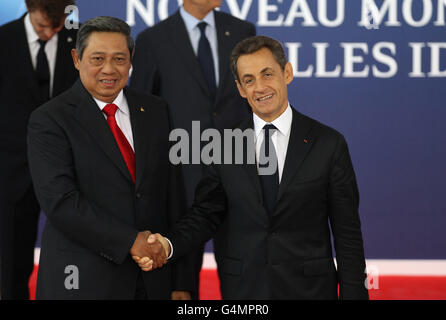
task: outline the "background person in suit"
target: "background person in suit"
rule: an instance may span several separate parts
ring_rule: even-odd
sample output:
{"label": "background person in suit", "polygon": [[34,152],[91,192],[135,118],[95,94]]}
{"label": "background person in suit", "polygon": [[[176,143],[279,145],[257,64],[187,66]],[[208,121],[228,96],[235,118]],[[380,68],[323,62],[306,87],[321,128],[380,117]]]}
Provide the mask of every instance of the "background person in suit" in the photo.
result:
{"label": "background person in suit", "polygon": [[30,113],[40,105],[69,88],[79,76],[73,65],[70,52],[74,48],[77,30],[64,28],[65,15],[65,7],[74,4],[74,0],[26,0],[27,13],[19,19],[0,27],[0,96],[0,106],[2,114],[0,118],[0,148],[1,152],[0,185],[1,201],[0,205],[1,265],[0,269],[1,297],[5,299],[29,299],[28,280],[34,265],[34,252],[40,208],[35,196],[31,181],[26,154],[26,129]]}
{"label": "background person in suit", "polygon": [[[174,14],[165,20],[139,34],[137,40],[131,80],[131,86],[162,97],[167,101],[172,115],[174,128],[183,128],[191,134],[193,121],[200,121],[200,127],[202,131],[208,128],[231,128],[243,119],[249,116],[249,108],[239,96],[229,68],[229,59],[231,51],[238,41],[256,34],[254,25],[213,9],[221,5],[221,0],[185,0],[182,7]],[[195,188],[202,175],[202,170],[199,164],[183,164],[182,169],[187,194],[188,204],[192,204]],[[200,269],[202,264],[203,245],[196,253],[196,268],[197,290]]]}
{"label": "background person in suit", "polygon": [[[97,17],[84,23],[78,33],[76,49],[72,51],[74,63],[80,74],[80,79],[66,92],[40,107],[31,114],[28,131],[28,153],[31,172],[37,196],[47,218],[43,236],[37,286],[37,299],[164,299],[189,297],[192,285],[185,259],[151,274],[143,274],[130,256],[150,256],[158,251],[164,252],[160,244],[151,245],[147,244],[148,229],[167,231],[169,227],[185,210],[186,206],[179,168],[171,165],[168,158],[170,126],[167,105],[163,100],[148,94],[142,94],[125,87],[128,80],[134,44],[127,23],[113,17]],[[154,259],[155,266],[167,258]]]}
{"label": "background person in suit", "polygon": [[[216,231],[221,240],[215,248],[216,258],[219,262],[219,273],[223,299],[336,299],[338,283],[340,299],[368,299],[368,293],[365,283],[365,261],[358,209],[359,198],[355,176],[345,139],[340,133],[294,110],[288,102],[287,86],[293,79],[292,65],[286,60],[282,45],[271,38],[259,36],[247,39],[238,44],[232,53],[231,64],[240,94],[248,100],[254,115],[239,126],[241,130],[252,129],[258,163],[265,163],[262,158],[272,143],[269,159],[276,159],[278,166],[271,174],[260,174],[262,168],[252,164],[229,164],[209,166],[198,186],[192,213],[179,223],[169,237],[173,246],[173,259],[187,251],[192,245],[208,240]],[[336,253],[337,271],[334,265],[329,223],[332,231]],[[140,259],[140,266],[144,268],[147,259]],[[163,241],[168,253],[171,248]]]}

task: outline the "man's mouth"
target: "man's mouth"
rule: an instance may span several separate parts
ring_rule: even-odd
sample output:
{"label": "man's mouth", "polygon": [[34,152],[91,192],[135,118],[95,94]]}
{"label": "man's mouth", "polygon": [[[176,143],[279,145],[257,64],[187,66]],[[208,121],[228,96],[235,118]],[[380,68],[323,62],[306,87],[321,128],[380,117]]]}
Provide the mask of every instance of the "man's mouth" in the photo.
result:
{"label": "man's mouth", "polygon": [[272,98],[273,96],[273,94],[269,94],[271,95],[264,96],[260,98],[256,99],[261,102],[262,102]]}
{"label": "man's mouth", "polygon": [[112,80],[104,79],[99,81],[101,82],[101,83],[106,86],[113,86],[116,82],[116,80]]}

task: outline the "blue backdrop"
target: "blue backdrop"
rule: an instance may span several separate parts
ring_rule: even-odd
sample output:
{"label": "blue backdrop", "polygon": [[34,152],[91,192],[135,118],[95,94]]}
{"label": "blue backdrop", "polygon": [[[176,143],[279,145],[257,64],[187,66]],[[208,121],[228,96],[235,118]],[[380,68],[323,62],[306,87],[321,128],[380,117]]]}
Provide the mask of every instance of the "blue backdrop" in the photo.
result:
{"label": "blue backdrop", "polygon": [[[446,225],[446,168],[446,137],[443,124],[446,120],[446,31],[445,22],[446,0],[223,0],[221,10],[257,24],[257,33],[274,37],[282,42],[295,70],[295,78],[289,87],[290,102],[298,110],[342,132],[348,141],[361,195],[360,212],[367,258],[394,259],[446,259],[446,243],[444,232]],[[178,0],[76,0],[80,22],[99,15],[112,15],[127,21],[132,27],[133,35],[173,13],[178,7]],[[0,7],[0,24],[20,16],[25,9],[21,0],[2,0]]]}

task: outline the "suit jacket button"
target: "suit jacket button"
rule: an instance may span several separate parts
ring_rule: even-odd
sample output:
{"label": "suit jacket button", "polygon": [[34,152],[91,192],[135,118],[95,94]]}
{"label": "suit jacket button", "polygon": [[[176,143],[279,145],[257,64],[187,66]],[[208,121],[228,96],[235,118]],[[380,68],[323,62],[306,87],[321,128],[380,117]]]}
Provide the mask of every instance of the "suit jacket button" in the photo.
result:
{"label": "suit jacket button", "polygon": [[212,112],[212,114],[215,118],[217,116],[217,112]]}
{"label": "suit jacket button", "polygon": [[136,198],[139,198],[137,199],[141,198],[141,194],[139,193],[137,193],[136,196]]}

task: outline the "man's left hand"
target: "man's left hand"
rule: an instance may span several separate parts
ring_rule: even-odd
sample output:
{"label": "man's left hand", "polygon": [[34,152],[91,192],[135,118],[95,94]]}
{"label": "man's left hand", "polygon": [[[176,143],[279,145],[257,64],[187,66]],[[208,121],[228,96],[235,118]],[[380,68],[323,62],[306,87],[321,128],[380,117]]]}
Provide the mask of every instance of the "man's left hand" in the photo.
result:
{"label": "man's left hand", "polygon": [[174,300],[191,300],[191,296],[189,292],[187,291],[173,291],[171,295],[171,299]]}

